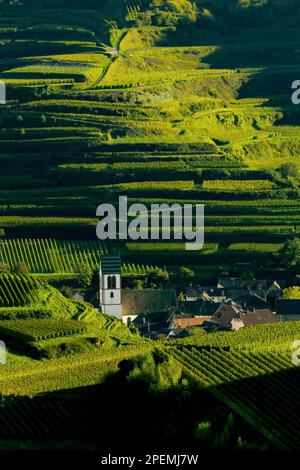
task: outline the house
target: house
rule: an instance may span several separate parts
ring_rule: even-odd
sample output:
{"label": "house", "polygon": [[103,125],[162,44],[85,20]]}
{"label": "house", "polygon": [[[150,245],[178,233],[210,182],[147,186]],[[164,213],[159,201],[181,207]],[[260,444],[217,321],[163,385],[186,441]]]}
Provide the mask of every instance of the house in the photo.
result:
{"label": "house", "polygon": [[186,301],[192,301],[190,302],[196,301],[202,298],[205,293],[205,288],[200,286],[196,287],[190,286],[186,291]]}
{"label": "house", "polygon": [[256,294],[250,291],[246,292],[241,295],[240,294],[236,295],[232,295],[232,300],[241,307],[245,310],[250,309],[266,309],[270,308],[270,304],[267,301]]}
{"label": "house", "polygon": [[205,292],[213,302],[220,303],[224,302],[227,298],[227,294],[225,289],[223,288],[217,287],[215,288],[210,288],[205,290]]}
{"label": "house", "polygon": [[293,321],[300,320],[300,300],[288,299],[278,299],[276,302],[276,308],[275,306],[276,313],[281,319],[283,321]]}
{"label": "house", "polygon": [[216,303],[210,299],[202,299],[204,298],[194,301],[185,301],[180,303],[178,308],[180,312],[180,313],[195,316],[210,316],[214,314],[220,303]]}
{"label": "house", "polygon": [[213,316],[213,320],[219,325],[225,328],[231,329],[231,323],[234,318],[239,318],[239,315],[241,311],[241,309],[238,305],[233,302],[228,302],[230,303],[222,303],[218,308]]}
{"label": "house", "polygon": [[244,289],[256,294],[262,298],[266,300],[280,297],[282,293],[282,290],[285,286],[285,282],[281,281],[279,285],[279,281],[261,280],[241,280],[241,285]]}
{"label": "house", "polygon": [[241,278],[237,277],[231,278],[233,277],[226,277],[222,278],[219,278],[218,281],[218,286],[219,288],[232,289],[240,289],[241,287]]}
{"label": "house", "polygon": [[232,298],[233,294],[234,296],[241,295],[246,291],[250,291],[255,294],[264,299],[264,300],[268,300],[280,297],[284,288],[286,284],[285,281],[268,280],[264,279],[260,280],[243,280],[238,277],[234,278],[218,278],[218,287],[220,288],[224,287],[227,291],[228,298]]}
{"label": "house", "polygon": [[238,317],[232,319],[231,326],[233,330],[237,330],[243,327],[255,326],[256,325],[270,323],[275,323],[281,320],[269,309],[260,309],[262,310],[257,310],[250,312],[240,312]]}
{"label": "house", "polygon": [[210,286],[202,287],[198,286],[197,288],[191,287],[189,287],[186,291],[186,300],[189,301],[196,301],[201,299],[205,300],[209,300],[220,303],[226,300],[227,296],[226,291],[223,287],[216,287]]}
{"label": "house", "polygon": [[183,338],[190,335],[187,329],[181,328],[177,328],[172,330],[171,330],[167,337],[173,339],[179,338]]}
{"label": "house", "polygon": [[213,317],[213,320],[217,322],[220,325],[228,329],[237,330],[243,327],[259,325],[259,324],[274,323],[281,320],[269,309],[254,309],[245,311],[238,305],[232,302],[225,304],[225,303],[220,306]]}
{"label": "house", "polygon": [[132,324],[139,329],[141,335],[149,337],[154,338],[161,334],[167,335],[170,329],[169,327],[172,317],[172,313],[167,311],[162,312],[155,312],[147,314],[140,314],[132,321],[129,319],[126,320],[128,325]]}

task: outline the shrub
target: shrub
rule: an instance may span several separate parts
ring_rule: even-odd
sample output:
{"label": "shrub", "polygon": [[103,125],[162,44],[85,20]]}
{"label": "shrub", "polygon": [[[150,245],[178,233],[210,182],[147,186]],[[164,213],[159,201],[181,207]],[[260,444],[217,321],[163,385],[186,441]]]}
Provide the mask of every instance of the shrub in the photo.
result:
{"label": "shrub", "polygon": [[62,286],[60,290],[61,292],[64,296],[65,297],[69,299],[72,298],[72,293],[73,295],[72,289],[68,286]]}
{"label": "shrub", "polygon": [[30,272],[30,270],[28,266],[24,261],[17,263],[17,264],[15,268],[15,272],[19,274],[29,274]]}
{"label": "shrub", "polygon": [[85,352],[88,348],[88,344],[86,340],[82,339],[71,339],[73,340],[63,341],[59,344],[55,344],[44,346],[36,346],[36,350],[42,358],[50,359],[54,359],[65,356],[72,355],[76,353],[81,353]]}
{"label": "shrub", "polygon": [[77,281],[79,285],[80,286],[84,288],[88,287],[92,284],[93,273],[89,265],[82,263],[80,264],[79,264],[76,271],[78,272],[77,277]]}

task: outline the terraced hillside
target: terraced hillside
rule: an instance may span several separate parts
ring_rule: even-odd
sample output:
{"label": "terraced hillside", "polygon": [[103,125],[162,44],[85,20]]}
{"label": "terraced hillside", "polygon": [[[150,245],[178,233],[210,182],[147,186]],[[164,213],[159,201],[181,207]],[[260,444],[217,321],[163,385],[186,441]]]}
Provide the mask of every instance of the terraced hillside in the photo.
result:
{"label": "terraced hillside", "polygon": [[[211,2],[197,2],[199,16],[186,23],[167,26],[150,2],[127,2],[112,0],[100,6],[97,1],[79,2],[65,1],[63,10],[56,1],[43,6],[39,1],[24,0],[23,4],[15,7],[3,3],[0,19],[0,77],[7,85],[8,104],[0,108],[1,129],[0,224],[9,238],[79,239],[95,241],[96,207],[104,201],[117,201],[118,195],[127,195],[130,201],[159,202],[203,202],[206,207],[206,243],[216,243],[218,248],[199,253],[200,258],[188,258],[182,247],[162,253],[161,262],[180,264],[181,260],[214,264],[243,257],[252,259],[278,250],[284,240],[298,236],[300,220],[299,180],[280,171],[281,164],[292,163],[299,167],[300,136],[298,124],[299,109],[291,103],[291,83],[300,76],[299,55],[300,40],[296,21],[289,16],[282,25],[282,36],[275,35],[270,22],[267,28],[261,27],[265,18],[276,18],[283,5],[259,7],[251,4],[240,13],[242,28],[238,24],[233,6],[229,17]],[[124,261],[136,261],[136,255],[131,245],[120,247]],[[147,247],[139,250],[139,261],[148,263],[154,256]],[[33,272],[45,272],[45,268],[34,266]],[[94,256],[91,248],[87,257]],[[76,269],[74,260],[71,271]]]}

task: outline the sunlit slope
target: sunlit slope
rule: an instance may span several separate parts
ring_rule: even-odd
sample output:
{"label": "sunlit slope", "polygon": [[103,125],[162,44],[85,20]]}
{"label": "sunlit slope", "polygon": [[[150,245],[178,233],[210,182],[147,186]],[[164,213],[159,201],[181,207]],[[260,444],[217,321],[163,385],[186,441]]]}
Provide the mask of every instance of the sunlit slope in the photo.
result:
{"label": "sunlit slope", "polygon": [[[299,233],[298,181],[284,177],[276,170],[282,163],[292,162],[299,166],[300,136],[298,124],[298,107],[291,104],[291,84],[299,75],[299,38],[295,28],[277,37],[260,29],[236,29],[224,33],[217,25],[208,29],[184,26],[177,29],[155,26],[136,27],[132,14],[133,5],[126,7],[123,2],[111,2],[100,8],[92,0],[84,11],[79,2],[62,10],[55,4],[42,10],[37,5],[36,10],[21,8],[7,10],[1,18],[0,37],[1,77],[8,85],[8,104],[0,109],[1,129],[0,225],[8,235],[32,237],[95,238],[95,208],[104,200],[116,201],[119,194],[127,194],[132,200],[157,201],[202,201],[207,205],[207,240],[223,244],[223,249],[231,243],[248,242],[264,242],[267,233],[271,243],[278,244]],[[287,215],[283,215],[281,207],[286,207]]]}

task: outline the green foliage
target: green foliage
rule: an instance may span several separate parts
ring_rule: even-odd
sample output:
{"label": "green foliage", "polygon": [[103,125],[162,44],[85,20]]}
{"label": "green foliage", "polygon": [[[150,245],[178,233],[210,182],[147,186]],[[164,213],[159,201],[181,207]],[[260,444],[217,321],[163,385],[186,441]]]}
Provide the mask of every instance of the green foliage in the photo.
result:
{"label": "green foliage", "polygon": [[67,299],[56,289],[33,277],[28,275],[21,275],[6,273],[0,274],[0,318],[4,319],[25,318],[48,318],[64,320],[70,319],[77,316],[81,313],[89,311],[91,307],[87,304]]}
{"label": "green foliage", "polygon": [[[101,254],[105,254],[107,251],[104,245],[98,241],[94,240],[68,240],[42,239],[5,239],[0,242],[1,256],[3,265],[0,263],[6,271],[14,271],[19,260],[23,260],[29,268],[31,273],[44,274],[66,274],[75,275],[80,264],[88,266],[90,270],[94,271],[99,268],[99,262]],[[146,266],[138,264],[125,263],[122,267],[122,271],[123,275],[140,275],[144,276],[155,268],[152,266]]]}
{"label": "green foliage", "polygon": [[283,299],[299,299],[300,301],[300,287],[298,286],[294,286],[289,288],[284,289],[283,294]]}
{"label": "green foliage", "polygon": [[139,279],[134,279],[136,280],[133,280],[132,288],[135,289],[136,289],[140,290],[144,288],[144,284],[143,280]]}
{"label": "green foliage", "polygon": [[153,0],[151,4],[153,11],[153,22],[159,26],[175,26],[181,23],[186,23],[195,22],[197,18],[197,11],[196,4],[191,2],[188,0]]}
{"label": "green foliage", "polygon": [[15,275],[7,273],[2,273],[0,276],[0,307],[18,307],[28,305],[32,303],[37,302],[38,298],[38,293],[42,286],[41,282],[33,279],[28,276],[20,274],[21,275]]}
{"label": "green foliage", "polygon": [[[10,272],[15,272],[19,263],[26,263],[31,273],[76,275],[77,266],[83,263],[94,271],[99,265],[99,254],[106,249],[93,241],[95,220],[93,209],[103,197],[110,202],[125,191],[130,198],[145,201],[200,202],[206,204],[208,242],[221,243],[219,250],[204,250],[196,255],[202,263],[219,256],[218,263],[227,263],[232,253],[232,264],[239,257],[249,259],[254,253],[258,256],[277,251],[275,247],[299,232],[298,158],[300,146],[296,107],[289,106],[290,99],[282,95],[294,72],[300,53],[289,45],[295,40],[299,9],[295,1],[289,1],[289,9],[294,15],[287,15],[282,1],[219,1],[159,0],[147,2],[105,2],[101,7],[93,0],[83,10],[81,0],[66,3],[63,13],[57,0],[40,8],[21,8],[22,15],[12,10],[1,26],[3,34],[1,79],[7,82],[11,99],[9,107],[1,107],[1,140],[0,216],[8,236],[1,246],[1,262],[8,264]],[[132,245],[128,254],[128,274],[146,276],[148,268],[141,263],[148,263],[155,250],[138,248]],[[162,249],[161,264],[185,265],[190,259],[179,246],[170,248],[166,245]],[[281,39],[274,40],[273,26],[280,19]],[[139,250],[140,267],[132,266],[133,250]],[[75,232],[80,241],[64,240],[73,237]],[[262,245],[267,235],[270,243]]]}
{"label": "green foliage", "polygon": [[3,366],[0,381],[0,390],[3,395],[33,396],[40,393],[58,390],[70,389],[85,386],[95,385],[104,381],[109,374],[114,373],[118,370],[118,365],[122,360],[131,359],[135,357],[145,355],[152,348],[150,344],[141,344],[113,350],[89,352],[70,357],[55,359],[39,362],[34,361],[29,363],[21,362],[14,363]]}
{"label": "green foliage", "polygon": [[298,168],[295,164],[291,163],[281,165],[278,169],[278,171],[283,177],[287,178],[288,177],[297,178],[299,177],[299,173]]}
{"label": "green foliage", "polygon": [[195,432],[195,436],[197,440],[201,441],[201,443],[208,447],[210,442],[212,438],[212,434],[211,423],[207,421],[199,423]]}
{"label": "green foliage", "polygon": [[154,393],[168,390],[178,386],[180,384],[182,376],[182,368],[173,357],[169,357],[157,364],[156,363],[152,354],[149,354],[143,358],[139,359],[135,364],[128,376],[128,382],[140,381],[149,384],[149,390]]}
{"label": "green foliage", "polygon": [[254,326],[243,328],[239,330],[231,332],[218,332],[211,334],[203,333],[202,329],[195,330],[192,336],[177,340],[176,343],[184,345],[191,345],[199,347],[207,347],[208,350],[217,348],[232,348],[235,350],[248,350],[253,352],[270,351],[285,351],[289,349],[292,342],[296,340],[300,330],[300,323],[296,321],[292,322],[281,322]]}
{"label": "green foliage", "polygon": [[233,414],[231,414],[228,418],[228,419],[221,433],[217,436],[215,446],[216,448],[221,449],[232,448],[232,433],[234,426],[235,422],[235,418]]}
{"label": "green foliage", "polygon": [[254,280],[255,278],[255,273],[252,271],[244,271],[241,275],[241,279],[244,280]]}
{"label": "green foliage", "polygon": [[82,263],[77,266],[76,270],[77,274],[77,281],[80,287],[86,288],[90,286],[92,282],[92,279],[93,273],[91,269],[88,265]]}
{"label": "green foliage", "polygon": [[0,273],[6,273],[10,272],[10,268],[8,264],[4,262],[0,262]]}
{"label": "green foliage", "polygon": [[241,191],[248,191],[269,190],[276,189],[276,184],[270,181],[264,180],[231,180],[227,181],[215,180],[207,180],[203,182],[203,189],[208,190],[215,190],[232,191],[236,190]]}
{"label": "green foliage", "polygon": [[166,270],[159,268],[152,270],[147,276],[145,282],[145,286],[148,288],[160,288],[165,287],[169,280],[169,274]]}
{"label": "green foliage", "polygon": [[0,322],[0,332],[3,337],[11,339],[18,340],[25,342],[31,341],[35,341],[72,335],[76,333],[83,333],[86,329],[86,324],[72,320],[67,321],[55,320],[12,320],[8,321]]}
{"label": "green foliage", "polygon": [[179,275],[180,279],[185,280],[190,280],[194,278],[195,276],[195,272],[190,268],[182,266],[179,270]]}
{"label": "green foliage", "polygon": [[238,251],[252,253],[276,253],[281,247],[282,249],[282,244],[276,243],[278,244],[272,243],[232,243],[228,248],[229,250],[234,251]]}
{"label": "green foliage", "polygon": [[73,293],[71,288],[67,286],[62,286],[60,290],[63,295],[68,299],[72,298]]}
{"label": "green foliage", "polygon": [[285,242],[283,246],[279,251],[278,254],[278,258],[281,263],[288,268],[297,266],[300,262],[300,239],[296,238],[292,239],[290,239]]}
{"label": "green foliage", "polygon": [[30,270],[28,266],[25,262],[18,262],[15,268],[15,272],[21,274],[29,274],[30,272]]}

